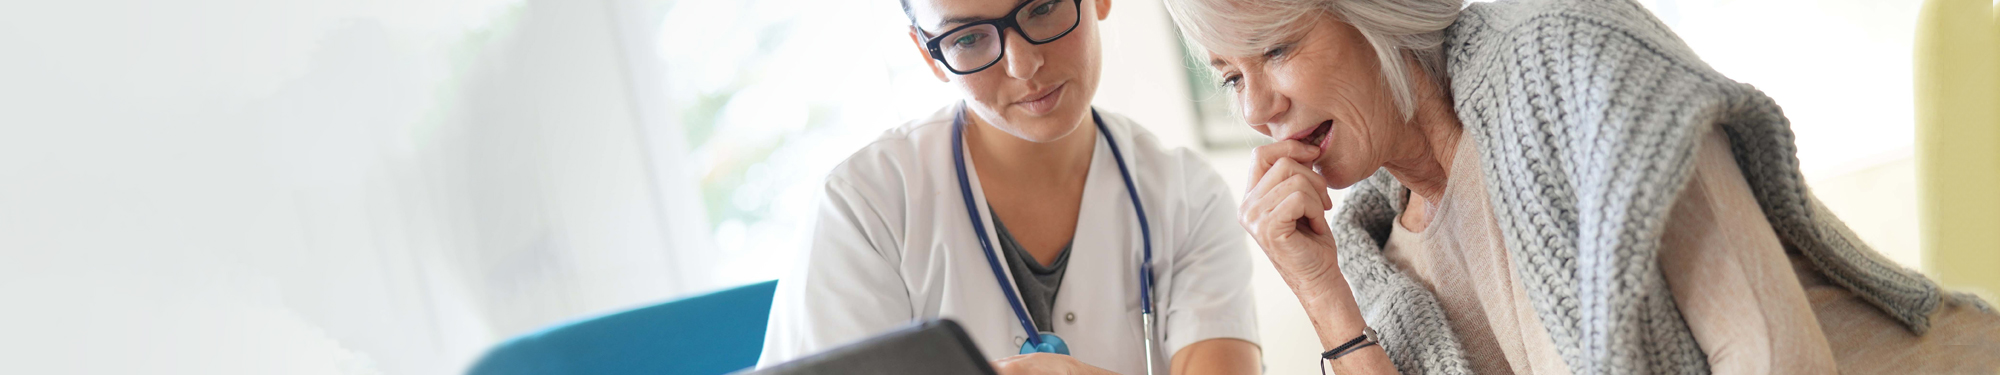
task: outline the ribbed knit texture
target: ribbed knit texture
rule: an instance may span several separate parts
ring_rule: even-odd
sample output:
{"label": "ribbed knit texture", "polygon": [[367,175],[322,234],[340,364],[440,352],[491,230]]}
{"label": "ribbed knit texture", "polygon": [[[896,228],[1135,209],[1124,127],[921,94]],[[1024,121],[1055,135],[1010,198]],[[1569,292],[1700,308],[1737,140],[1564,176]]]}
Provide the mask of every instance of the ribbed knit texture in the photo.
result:
{"label": "ribbed knit texture", "polygon": [[[1671,296],[1656,257],[1671,206],[1692,173],[1696,142],[1704,129],[1719,123],[1755,196],[1783,244],[1804,253],[1826,277],[1851,290],[1920,335],[1943,297],[1935,283],[1880,256],[1864,244],[1810,194],[1799,171],[1793,132],[1778,106],[1760,91],[1716,73],[1645,9],[1630,0],[1516,0],[1471,5],[1446,32],[1445,55],[1453,102],[1467,133],[1480,147],[1491,204],[1519,278],[1533,300],[1537,314],[1566,363],[1575,374],[1708,373],[1707,361]],[[1341,268],[1352,285],[1366,321],[1383,334],[1381,342],[1402,374],[1468,374],[1471,370],[1435,296],[1387,263],[1380,250],[1399,211],[1402,187],[1384,171],[1354,186],[1333,222]]]}

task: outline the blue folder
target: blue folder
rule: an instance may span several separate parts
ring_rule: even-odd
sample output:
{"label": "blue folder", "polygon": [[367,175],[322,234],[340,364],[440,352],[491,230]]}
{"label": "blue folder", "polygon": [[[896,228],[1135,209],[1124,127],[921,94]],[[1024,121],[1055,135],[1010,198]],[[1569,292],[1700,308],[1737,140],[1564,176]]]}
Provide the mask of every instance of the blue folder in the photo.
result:
{"label": "blue folder", "polygon": [[759,357],[776,281],[768,281],[735,288],[557,325],[511,339],[493,348],[469,369],[469,375],[562,374],[722,374],[754,366]]}

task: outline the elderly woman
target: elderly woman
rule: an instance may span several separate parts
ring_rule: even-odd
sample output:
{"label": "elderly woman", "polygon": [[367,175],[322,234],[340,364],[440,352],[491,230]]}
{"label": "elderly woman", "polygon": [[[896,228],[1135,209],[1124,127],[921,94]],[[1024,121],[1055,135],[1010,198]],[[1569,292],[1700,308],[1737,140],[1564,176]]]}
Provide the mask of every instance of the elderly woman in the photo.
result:
{"label": "elderly woman", "polygon": [[[1919,274],[1886,261],[1862,243],[1809,193],[1799,172],[1788,122],[1770,97],[1715,72],[1639,5],[1630,1],[1515,0],[1464,6],[1460,0],[1165,0],[1182,33],[1204,50],[1222,85],[1232,90],[1249,125],[1279,141],[1259,148],[1239,218],[1308,311],[1331,367],[1341,374],[1418,373],[1747,373],[1992,372],[2000,355],[2000,328],[1992,309],[1976,298],[1945,292]],[[1329,226],[1327,188],[1352,189]]]}

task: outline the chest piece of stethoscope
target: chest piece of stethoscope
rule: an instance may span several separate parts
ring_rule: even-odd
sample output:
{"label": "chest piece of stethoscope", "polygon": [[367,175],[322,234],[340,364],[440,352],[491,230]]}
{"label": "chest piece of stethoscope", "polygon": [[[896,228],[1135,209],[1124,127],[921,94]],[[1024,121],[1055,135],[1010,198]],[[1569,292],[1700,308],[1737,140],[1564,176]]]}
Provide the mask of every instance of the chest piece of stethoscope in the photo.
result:
{"label": "chest piece of stethoscope", "polygon": [[1070,351],[1064,340],[1055,334],[1044,332],[1039,335],[1041,343],[1038,347],[1032,342],[1023,342],[1022,346],[1018,354],[1049,353],[1069,355]]}

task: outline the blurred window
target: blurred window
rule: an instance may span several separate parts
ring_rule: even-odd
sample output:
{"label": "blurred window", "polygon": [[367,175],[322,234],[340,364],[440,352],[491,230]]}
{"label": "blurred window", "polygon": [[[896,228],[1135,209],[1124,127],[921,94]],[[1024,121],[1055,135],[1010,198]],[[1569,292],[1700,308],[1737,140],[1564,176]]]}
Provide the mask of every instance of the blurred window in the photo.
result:
{"label": "blurred window", "polygon": [[669,4],[658,31],[658,52],[666,67],[667,105],[685,134],[689,155],[668,158],[670,162],[686,163],[699,187],[717,255],[702,257],[719,263],[705,268],[707,285],[731,285],[780,277],[809,243],[825,176],[833,167],[886,130],[927,115],[954,101],[958,95],[936,80],[907,34],[909,22],[895,0],[841,1],[785,0],[749,0],[745,1],[677,1]]}

